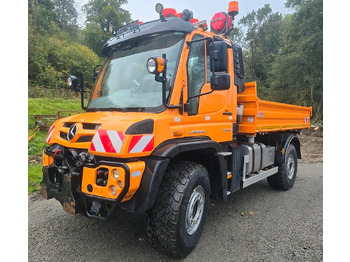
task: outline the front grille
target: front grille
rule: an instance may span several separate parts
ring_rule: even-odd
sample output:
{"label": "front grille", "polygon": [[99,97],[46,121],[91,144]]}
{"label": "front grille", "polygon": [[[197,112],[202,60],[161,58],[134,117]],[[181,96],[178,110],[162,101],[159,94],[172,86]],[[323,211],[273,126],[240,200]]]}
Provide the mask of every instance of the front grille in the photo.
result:
{"label": "front grille", "polygon": [[81,138],[80,136],[76,142],[90,142],[92,140],[93,136],[81,136]]}
{"label": "front grille", "polygon": [[[102,124],[88,123],[82,123],[83,130],[97,130],[100,126]],[[83,142],[91,142],[93,138],[93,135],[81,135],[77,140],[76,142],[78,143]],[[69,128],[76,123],[74,122],[68,122],[64,123],[63,127],[68,128]],[[60,137],[65,140],[67,140],[67,133],[62,131],[60,133]]]}
{"label": "front grille", "polygon": [[[97,130],[100,126],[102,124],[88,123],[82,123],[83,129],[92,130]],[[64,123],[63,127],[65,127],[69,128],[74,124],[76,123],[73,122],[68,122]]]}
{"label": "front grille", "polygon": [[60,137],[63,139],[67,140],[67,133],[61,131],[60,133]]}
{"label": "front grille", "polygon": [[100,124],[88,123],[83,123],[83,129],[93,130],[97,130],[100,126]]}
{"label": "front grille", "polygon": [[65,123],[64,123],[63,127],[65,127],[69,128],[75,123],[73,122],[67,122]]}

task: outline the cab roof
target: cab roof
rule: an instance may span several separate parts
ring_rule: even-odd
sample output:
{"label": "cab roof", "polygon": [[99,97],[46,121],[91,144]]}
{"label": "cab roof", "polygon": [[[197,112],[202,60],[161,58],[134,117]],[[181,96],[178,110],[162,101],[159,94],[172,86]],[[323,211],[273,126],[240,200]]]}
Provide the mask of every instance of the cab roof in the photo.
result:
{"label": "cab roof", "polygon": [[182,19],[177,17],[168,17],[163,20],[157,20],[145,23],[138,25],[138,23],[134,23],[134,27],[129,26],[129,30],[124,32],[118,33],[118,29],[116,35],[107,41],[102,48],[102,54],[106,56],[109,54],[113,47],[122,42],[135,38],[142,36],[149,35],[157,33],[166,32],[179,32],[190,33],[196,28],[193,24]]}

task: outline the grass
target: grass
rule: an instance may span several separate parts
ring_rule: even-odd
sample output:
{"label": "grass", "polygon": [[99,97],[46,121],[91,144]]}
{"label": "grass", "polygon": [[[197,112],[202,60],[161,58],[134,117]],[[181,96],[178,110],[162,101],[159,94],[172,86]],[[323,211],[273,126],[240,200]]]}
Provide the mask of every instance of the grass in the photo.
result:
{"label": "grass", "polygon": [[33,164],[28,164],[28,194],[32,193],[39,190],[40,188],[40,183],[42,179],[42,164],[40,163],[31,163]]}
{"label": "grass", "polygon": [[[66,111],[70,110],[83,112],[80,106],[80,99],[73,99],[51,98],[28,98],[28,129],[32,131],[35,127],[35,118],[31,115],[40,115],[45,114],[52,115],[56,115],[58,110],[62,110]],[[34,138],[28,142],[28,160],[31,160],[28,166],[28,192],[29,194],[36,191],[40,189],[40,184],[42,177],[42,171],[41,156],[43,147],[45,144],[46,135],[48,130],[47,129],[38,131]]]}

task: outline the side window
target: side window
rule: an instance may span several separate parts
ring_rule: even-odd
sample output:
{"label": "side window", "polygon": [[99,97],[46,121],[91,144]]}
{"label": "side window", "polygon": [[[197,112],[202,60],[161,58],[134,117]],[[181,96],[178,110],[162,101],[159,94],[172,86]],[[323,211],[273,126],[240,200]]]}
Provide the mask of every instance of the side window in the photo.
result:
{"label": "side window", "polygon": [[[206,72],[205,41],[199,41],[191,44],[187,65],[188,87],[188,97],[196,96],[200,94],[202,88],[206,81]],[[198,109],[199,97],[189,99],[190,106],[189,115],[195,115],[198,113]],[[198,40],[204,37],[200,35],[195,35],[192,40]]]}
{"label": "side window", "polygon": [[210,67],[210,49],[209,47],[210,41],[205,41],[206,45],[206,49],[207,63],[207,83],[210,83],[211,79],[211,75],[212,75]]}

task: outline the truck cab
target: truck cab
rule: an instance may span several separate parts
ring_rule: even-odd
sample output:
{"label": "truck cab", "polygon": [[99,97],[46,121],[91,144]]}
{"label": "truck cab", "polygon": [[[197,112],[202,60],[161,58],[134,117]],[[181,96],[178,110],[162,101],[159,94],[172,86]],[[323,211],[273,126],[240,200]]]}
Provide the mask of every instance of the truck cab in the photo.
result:
{"label": "truck cab", "polygon": [[[94,87],[84,113],[57,120],[51,127],[46,138],[47,145],[43,151],[43,176],[41,193],[46,199],[55,198],[62,204],[64,210],[71,214],[81,213],[91,218],[105,220],[119,207],[132,212],[146,212],[148,216],[147,231],[151,241],[157,247],[173,256],[182,257],[190,253],[197,243],[204,226],[210,198],[226,200],[228,195],[265,178],[274,187],[287,190],[293,186],[297,170],[297,160],[301,155],[297,134],[310,125],[311,108],[288,105],[260,100],[256,94],[256,83],[244,83],[242,49],[223,35],[208,31],[204,20],[193,24],[186,17],[164,16],[162,7],[160,19],[141,24],[137,21],[123,28],[102,47],[106,60],[98,74]],[[76,88],[78,79],[73,77],[69,80]]]}

